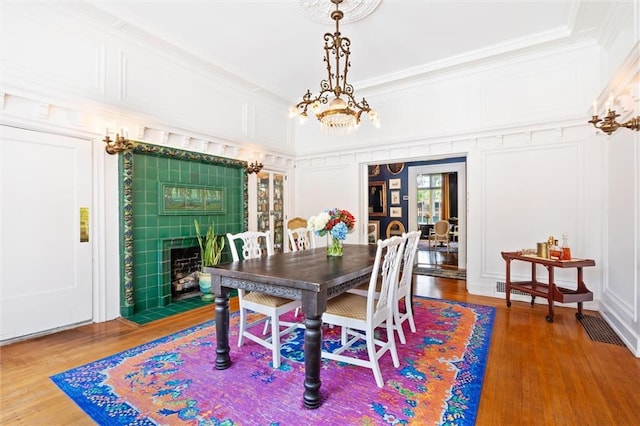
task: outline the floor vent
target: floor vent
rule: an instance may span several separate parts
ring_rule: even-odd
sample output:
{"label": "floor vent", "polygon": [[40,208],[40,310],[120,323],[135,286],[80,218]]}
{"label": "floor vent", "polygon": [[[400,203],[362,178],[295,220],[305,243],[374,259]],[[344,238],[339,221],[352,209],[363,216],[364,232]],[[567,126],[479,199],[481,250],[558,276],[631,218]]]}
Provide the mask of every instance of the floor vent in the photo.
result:
{"label": "floor vent", "polygon": [[[499,293],[506,293],[506,284],[505,282],[497,281],[496,284],[496,291]],[[515,289],[511,289],[511,294],[525,295],[526,296],[530,294]]]}
{"label": "floor vent", "polygon": [[584,315],[580,320],[580,321],[591,340],[599,342],[612,344],[622,346],[626,346],[622,340],[609,325],[604,319],[598,316]]}

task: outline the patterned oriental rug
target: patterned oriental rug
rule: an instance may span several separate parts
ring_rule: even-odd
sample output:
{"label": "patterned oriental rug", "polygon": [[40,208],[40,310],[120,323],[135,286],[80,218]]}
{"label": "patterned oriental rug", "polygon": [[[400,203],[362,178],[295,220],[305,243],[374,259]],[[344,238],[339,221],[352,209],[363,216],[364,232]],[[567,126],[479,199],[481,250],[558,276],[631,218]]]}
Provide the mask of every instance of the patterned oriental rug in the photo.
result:
{"label": "patterned oriental rug", "polygon": [[[303,329],[296,330],[284,339],[282,366],[276,370],[271,368],[271,352],[250,341],[237,349],[237,314],[232,315],[230,323],[231,367],[223,372],[215,369],[215,325],[211,321],[53,376],[51,380],[100,425],[134,424],[139,425],[172,424],[207,425],[383,425],[387,424],[442,425],[471,425],[475,423],[495,312],[493,307],[414,297],[414,314],[418,331],[412,334],[406,325],[407,345],[397,345],[401,366],[396,370],[388,353],[381,358],[380,363],[385,386],[378,389],[370,369],[323,360],[321,377],[323,405],[315,411],[303,408],[302,398],[304,374],[303,349]],[[331,351],[339,342],[339,328],[323,328],[323,346]]]}

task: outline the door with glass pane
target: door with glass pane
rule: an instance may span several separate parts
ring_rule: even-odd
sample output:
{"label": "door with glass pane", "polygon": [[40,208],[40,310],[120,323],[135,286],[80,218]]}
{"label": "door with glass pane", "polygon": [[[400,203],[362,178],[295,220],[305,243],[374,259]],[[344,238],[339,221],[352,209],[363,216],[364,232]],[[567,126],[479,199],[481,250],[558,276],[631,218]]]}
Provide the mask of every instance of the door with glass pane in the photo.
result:
{"label": "door with glass pane", "polygon": [[457,226],[456,239],[458,243],[458,268],[466,268],[466,166],[465,162],[408,166],[408,182],[409,210],[408,223],[409,229],[422,231],[422,237],[427,238],[429,231],[438,220],[448,220],[452,225]]}
{"label": "door with glass pane", "polygon": [[432,224],[438,221],[442,218],[442,174],[420,174],[416,175],[417,192],[416,190],[417,213],[417,221],[419,225]]}
{"label": "door with glass pane", "polygon": [[262,171],[257,174],[257,229],[262,232],[270,230],[272,235],[275,252],[283,252],[284,230],[284,191],[286,175],[282,173]]}

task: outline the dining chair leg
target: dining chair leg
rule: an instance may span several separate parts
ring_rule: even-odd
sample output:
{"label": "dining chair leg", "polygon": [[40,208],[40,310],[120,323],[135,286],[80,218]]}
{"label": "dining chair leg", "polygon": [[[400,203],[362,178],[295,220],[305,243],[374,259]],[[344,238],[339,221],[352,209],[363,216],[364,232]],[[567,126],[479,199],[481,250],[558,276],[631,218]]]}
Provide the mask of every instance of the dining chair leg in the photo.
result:
{"label": "dining chair leg", "polygon": [[389,345],[389,350],[391,354],[394,367],[397,368],[400,366],[399,359],[395,342],[395,337],[392,323],[389,321],[393,320],[390,318],[387,322],[386,328],[387,332],[387,345]]}
{"label": "dining chair leg", "polygon": [[382,376],[378,361],[378,357],[376,349],[375,339],[373,330],[367,330],[366,333],[367,346],[369,361],[371,365],[376,383],[379,388],[381,388],[384,386],[384,382]]}
{"label": "dining chair leg", "polygon": [[401,344],[406,344],[406,340],[402,327],[402,322],[401,315],[399,309],[399,308],[396,303],[396,307],[394,309],[394,317],[393,326],[396,330],[397,331],[399,340],[400,340]]}
{"label": "dining chair leg", "polygon": [[242,347],[244,339],[244,334],[246,330],[246,317],[247,313],[246,310],[241,307],[240,310],[239,332],[238,339],[238,347]]}
{"label": "dining chair leg", "polygon": [[413,312],[412,305],[410,297],[408,294],[405,298],[405,305],[406,315],[408,319],[410,326],[411,331],[414,333],[416,332],[416,328],[413,316]]}
{"label": "dining chair leg", "polygon": [[277,317],[271,321],[271,338],[272,350],[273,364],[273,368],[276,369],[280,367],[281,360],[280,353],[280,338],[279,321]]}

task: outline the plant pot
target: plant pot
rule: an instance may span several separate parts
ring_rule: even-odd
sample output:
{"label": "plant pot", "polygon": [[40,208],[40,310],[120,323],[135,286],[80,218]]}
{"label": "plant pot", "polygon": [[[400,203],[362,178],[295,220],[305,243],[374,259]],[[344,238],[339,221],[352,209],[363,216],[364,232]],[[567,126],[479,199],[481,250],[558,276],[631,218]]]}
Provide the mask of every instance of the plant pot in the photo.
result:
{"label": "plant pot", "polygon": [[201,293],[202,293],[201,298],[204,301],[209,301],[214,300],[215,296],[212,294],[211,287],[211,274],[207,273],[199,272],[199,285]]}

